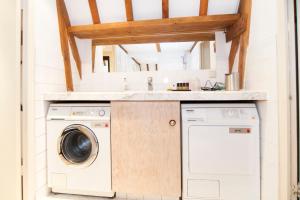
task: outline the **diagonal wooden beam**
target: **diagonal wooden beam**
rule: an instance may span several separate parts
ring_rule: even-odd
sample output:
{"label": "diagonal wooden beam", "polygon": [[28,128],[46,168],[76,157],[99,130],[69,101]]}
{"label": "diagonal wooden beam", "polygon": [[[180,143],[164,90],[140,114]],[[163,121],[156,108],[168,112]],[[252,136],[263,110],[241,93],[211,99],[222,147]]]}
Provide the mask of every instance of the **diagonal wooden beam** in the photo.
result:
{"label": "diagonal wooden beam", "polygon": [[[92,18],[93,24],[100,24],[101,22],[99,14],[99,12],[96,0],[89,0],[89,5]],[[95,67],[96,51],[96,47],[93,39],[92,44],[92,73],[96,72],[95,71]]]}
{"label": "diagonal wooden beam", "polygon": [[234,40],[232,40],[230,52],[229,57],[229,73],[231,74],[233,70],[233,66],[235,61],[236,55],[239,47],[240,41],[240,37],[235,38]]}
{"label": "diagonal wooden beam", "polygon": [[208,0],[200,0],[200,8],[199,15],[202,16],[206,16],[208,12]]}
{"label": "diagonal wooden beam", "polygon": [[133,13],[132,0],[125,0],[125,5],[126,11],[127,21],[132,21],[134,20]]}
{"label": "diagonal wooden beam", "polygon": [[162,18],[169,18],[169,0],[162,0]]}
{"label": "diagonal wooden beam", "polygon": [[192,34],[186,34],[166,35],[148,35],[136,37],[127,37],[107,38],[99,38],[92,41],[97,45],[109,45],[130,44],[135,44],[154,43],[158,43],[179,42],[200,41],[215,41],[215,34],[213,33],[196,33]]}
{"label": "diagonal wooden beam", "polygon": [[240,77],[240,88],[242,89],[244,88],[245,78],[245,70],[247,54],[247,50],[249,43],[250,28],[251,16],[252,4],[252,0],[241,0],[240,2],[239,13],[244,16],[246,17],[246,31],[241,35],[240,42],[239,61],[238,65],[238,69]]}
{"label": "diagonal wooden beam", "polygon": [[96,45],[94,44],[94,40],[92,43],[92,71],[94,74],[95,70],[95,65],[96,51]]}
{"label": "diagonal wooden beam", "polygon": [[140,68],[141,64],[141,63],[137,61],[133,56],[132,59]]}
{"label": "diagonal wooden beam", "polygon": [[191,48],[190,51],[191,54],[192,52],[196,46],[198,42],[194,42],[194,43]]}
{"label": "diagonal wooden beam", "polygon": [[[75,38],[73,34],[69,32],[67,32],[68,36],[69,43],[71,48],[73,57],[76,63],[77,69],[81,80],[82,76],[82,73],[81,60],[77,46]],[[57,0],[57,5],[59,5],[59,11],[61,15],[61,17],[67,29],[72,26],[71,25],[70,20],[67,10],[64,0],[59,0],[58,2]]]}
{"label": "diagonal wooden beam", "polygon": [[89,1],[89,5],[91,13],[92,19],[94,24],[100,24],[101,22],[98,9],[96,0],[89,0],[88,3]]}
{"label": "diagonal wooden beam", "polygon": [[246,31],[247,27],[246,28],[247,22],[247,20],[245,16],[241,16],[241,18],[234,24],[228,28],[226,30],[226,42],[232,41],[234,39],[238,37],[243,33]]}
{"label": "diagonal wooden beam", "polygon": [[121,45],[117,45],[127,54],[128,54],[128,51]]}
{"label": "diagonal wooden beam", "polygon": [[65,75],[67,91],[74,91],[73,85],[72,74],[70,58],[69,45],[68,41],[68,37],[67,26],[63,14],[64,16],[63,7],[63,0],[56,0],[57,12],[58,16],[58,20],[60,35],[61,48],[64,62]]}
{"label": "diagonal wooden beam", "polygon": [[145,20],[126,22],[109,23],[88,25],[73,26],[69,28],[69,31],[77,37],[84,39],[90,39],[120,37],[128,37],[148,35],[181,34],[187,34],[199,32],[212,32],[221,31],[237,22],[240,18],[240,14],[226,14],[224,15],[198,16],[194,17],[187,17],[173,18],[163,19]]}

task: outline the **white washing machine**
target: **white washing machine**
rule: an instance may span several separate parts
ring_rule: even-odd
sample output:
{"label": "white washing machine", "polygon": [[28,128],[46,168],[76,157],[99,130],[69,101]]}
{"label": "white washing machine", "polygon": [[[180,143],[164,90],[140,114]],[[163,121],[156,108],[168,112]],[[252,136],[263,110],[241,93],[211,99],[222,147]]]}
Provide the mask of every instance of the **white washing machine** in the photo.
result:
{"label": "white washing machine", "polygon": [[111,154],[110,131],[110,104],[52,104],[50,106],[47,118],[47,151],[48,185],[54,193],[74,194],[95,196],[112,197],[113,195],[111,183]]}
{"label": "white washing machine", "polygon": [[255,104],[182,104],[182,125],[183,131],[182,135],[183,141],[183,199],[188,200],[260,200],[260,151],[259,118]]}

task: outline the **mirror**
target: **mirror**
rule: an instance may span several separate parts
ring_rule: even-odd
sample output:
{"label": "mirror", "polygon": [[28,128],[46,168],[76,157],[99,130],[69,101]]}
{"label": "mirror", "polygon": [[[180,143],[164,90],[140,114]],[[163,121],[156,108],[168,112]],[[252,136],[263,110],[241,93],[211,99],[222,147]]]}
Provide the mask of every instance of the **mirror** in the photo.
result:
{"label": "mirror", "polygon": [[151,44],[153,43],[141,44],[111,45],[101,46],[96,46],[96,55],[95,66],[96,70],[100,70],[106,72],[125,72],[148,71],[180,71],[215,70],[216,66],[216,41],[200,41],[198,42],[183,42],[163,43]]}

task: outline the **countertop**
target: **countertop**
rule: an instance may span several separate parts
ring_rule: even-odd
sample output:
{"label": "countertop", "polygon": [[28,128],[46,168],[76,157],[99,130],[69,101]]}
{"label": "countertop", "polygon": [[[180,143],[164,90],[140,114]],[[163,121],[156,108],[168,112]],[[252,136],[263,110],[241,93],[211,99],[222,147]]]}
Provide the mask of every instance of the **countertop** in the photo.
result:
{"label": "countertop", "polygon": [[263,101],[268,99],[267,92],[263,91],[256,91],[242,90],[240,91],[190,91],[186,92],[160,91],[136,91],[114,92],[69,92],[53,93],[49,93],[44,95],[44,100],[47,101]]}

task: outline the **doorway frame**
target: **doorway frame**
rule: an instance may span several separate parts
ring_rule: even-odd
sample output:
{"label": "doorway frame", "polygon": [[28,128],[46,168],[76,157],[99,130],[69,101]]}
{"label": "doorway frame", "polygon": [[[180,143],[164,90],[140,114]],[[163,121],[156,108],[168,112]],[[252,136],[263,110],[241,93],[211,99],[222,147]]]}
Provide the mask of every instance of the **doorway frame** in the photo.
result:
{"label": "doorway frame", "polygon": [[31,200],[35,199],[36,195],[36,189],[35,185],[36,181],[35,167],[36,163],[35,154],[35,147],[36,143],[35,136],[35,70],[35,42],[34,28],[35,4],[35,0],[24,0],[23,3],[23,28],[24,26],[23,35],[23,62],[22,91],[23,95],[22,99],[23,103],[23,107],[22,120],[23,118],[22,135],[23,140],[22,143],[23,170],[23,200]]}

